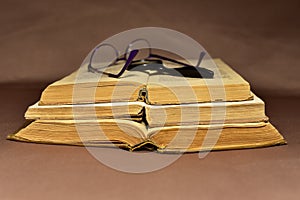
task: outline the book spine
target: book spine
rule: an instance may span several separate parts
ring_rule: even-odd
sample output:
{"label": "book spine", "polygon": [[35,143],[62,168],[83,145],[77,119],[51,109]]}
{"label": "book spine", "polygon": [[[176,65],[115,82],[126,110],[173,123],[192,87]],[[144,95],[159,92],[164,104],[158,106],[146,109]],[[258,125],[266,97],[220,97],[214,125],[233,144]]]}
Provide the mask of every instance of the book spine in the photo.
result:
{"label": "book spine", "polygon": [[149,104],[148,96],[148,92],[146,87],[142,87],[144,88],[140,89],[138,99],[138,101],[142,101],[148,104]]}

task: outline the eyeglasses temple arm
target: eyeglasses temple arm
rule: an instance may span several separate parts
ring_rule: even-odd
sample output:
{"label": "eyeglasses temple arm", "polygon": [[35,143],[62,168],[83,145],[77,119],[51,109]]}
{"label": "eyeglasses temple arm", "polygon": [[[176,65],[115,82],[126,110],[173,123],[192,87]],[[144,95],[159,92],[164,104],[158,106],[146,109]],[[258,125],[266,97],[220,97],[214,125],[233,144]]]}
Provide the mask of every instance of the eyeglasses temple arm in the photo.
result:
{"label": "eyeglasses temple arm", "polygon": [[165,60],[175,63],[182,65],[187,66],[188,64],[178,61],[177,60],[166,57],[156,54],[150,54],[150,57],[157,58],[163,60]]}
{"label": "eyeglasses temple arm", "polygon": [[151,54],[150,57],[153,57],[172,62],[185,66],[190,67],[197,67],[199,68],[197,69],[202,71],[200,72],[203,77],[208,78],[213,78],[214,76],[214,72],[210,70],[205,68],[199,67],[203,59],[206,54],[204,51],[200,53],[199,59],[196,66],[193,66],[176,60],[166,57],[155,54]]}
{"label": "eyeglasses temple arm", "polygon": [[132,62],[136,55],[138,54],[139,50],[135,50],[137,49],[133,50],[132,50],[129,55],[127,60],[126,61],[126,62],[123,67],[119,73],[115,75],[111,74],[109,75],[110,77],[119,78],[125,71]]}
{"label": "eyeglasses temple arm", "polygon": [[203,50],[200,54],[198,61],[198,64],[197,62],[196,67],[199,67],[203,59],[206,54]]}
{"label": "eyeglasses temple arm", "polygon": [[[151,57],[154,57],[160,59],[169,61],[175,63],[186,66],[193,66],[188,64],[187,64],[167,57],[156,54],[150,54]],[[206,53],[204,52],[205,51],[201,52],[197,63],[196,67],[199,67]]]}

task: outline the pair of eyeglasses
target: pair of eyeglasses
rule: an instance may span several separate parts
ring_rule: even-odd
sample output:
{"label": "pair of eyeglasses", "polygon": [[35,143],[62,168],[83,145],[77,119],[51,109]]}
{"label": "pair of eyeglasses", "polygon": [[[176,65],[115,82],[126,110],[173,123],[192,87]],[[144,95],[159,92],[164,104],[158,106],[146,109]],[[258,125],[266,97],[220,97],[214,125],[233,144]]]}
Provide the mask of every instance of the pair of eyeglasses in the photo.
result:
{"label": "pair of eyeglasses", "polygon": [[[110,77],[119,78],[126,70],[130,70],[135,66],[141,65],[146,66],[152,63],[157,63],[162,64],[162,61],[166,61],[177,64],[183,66],[179,68],[174,69],[184,76],[190,77],[207,78],[213,78],[214,72],[205,68],[199,67],[206,53],[203,51],[200,53],[197,64],[195,66],[158,54],[152,53],[151,44],[145,39],[137,39],[128,44],[124,55],[120,56],[118,50],[112,44],[106,43],[101,44],[94,49],[91,55],[88,66],[88,71],[90,72],[104,74]],[[143,48],[135,49],[132,47],[137,46],[142,43],[147,44]]]}

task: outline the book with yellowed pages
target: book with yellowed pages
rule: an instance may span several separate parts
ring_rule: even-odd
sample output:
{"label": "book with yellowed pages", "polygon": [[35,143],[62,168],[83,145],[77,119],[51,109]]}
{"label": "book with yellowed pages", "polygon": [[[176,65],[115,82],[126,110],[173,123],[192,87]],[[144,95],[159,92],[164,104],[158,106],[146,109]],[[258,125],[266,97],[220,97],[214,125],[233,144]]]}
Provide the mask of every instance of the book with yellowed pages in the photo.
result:
{"label": "book with yellowed pages", "polygon": [[[85,67],[81,67],[80,69],[66,77],[49,85],[42,93],[39,105],[46,105],[76,104],[89,103],[126,102],[145,101],[149,104],[161,105],[162,104],[172,104],[195,103],[218,101],[238,101],[247,100],[252,98],[249,83],[245,80],[220,59],[214,59],[220,73],[220,77],[215,77],[212,79],[208,79],[171,76],[167,74],[146,73],[143,71],[125,71],[120,79],[102,75],[99,79],[99,74],[88,72]],[[194,93],[193,95],[188,95],[183,98],[179,99],[174,92],[179,93],[187,93],[187,86],[191,87]],[[212,96],[209,91],[218,89],[224,89],[224,94],[216,95]],[[74,99],[74,90],[76,90],[76,96]],[[222,84],[219,82],[221,78]],[[205,60],[202,65],[205,65]]]}
{"label": "book with yellowed pages", "polygon": [[[48,86],[43,92],[40,101],[28,108],[24,116],[30,123],[16,133],[9,135],[8,139],[19,141],[52,144],[83,145],[105,147],[117,147],[132,150],[141,149],[150,146],[160,152],[193,152],[197,151],[235,149],[261,147],[277,145],[286,143],[283,137],[271,124],[265,114],[265,106],[262,100],[250,91],[250,84],[234,71],[220,59],[215,59],[223,85],[219,85],[214,79],[184,78],[193,89],[195,98],[184,98],[179,100],[172,91],[175,90],[185,94],[187,86],[179,83],[181,77],[171,77],[167,75],[144,73],[140,71],[126,71],[120,79],[104,76],[100,78],[96,74],[78,70],[70,75]],[[213,88],[224,87],[225,95],[211,97],[208,85]],[[161,80],[172,80],[169,85],[157,84]]]}
{"label": "book with yellowed pages", "polygon": [[[28,125],[26,128],[22,129],[16,134],[8,136],[11,139],[28,142],[56,144],[80,145],[106,147],[113,147],[115,146],[131,150],[135,150],[147,145],[151,144],[153,148],[161,152],[193,152],[203,150],[222,150],[261,147],[284,144],[285,140],[275,128],[269,122],[218,125],[219,124],[207,125],[175,126],[170,126],[151,128],[147,128],[145,124],[127,120],[115,119],[108,119],[104,120],[37,120]],[[203,146],[203,142],[207,136],[209,143]],[[98,130],[101,126],[101,132]],[[79,131],[84,129],[84,132]],[[210,143],[214,141],[217,143]]]}

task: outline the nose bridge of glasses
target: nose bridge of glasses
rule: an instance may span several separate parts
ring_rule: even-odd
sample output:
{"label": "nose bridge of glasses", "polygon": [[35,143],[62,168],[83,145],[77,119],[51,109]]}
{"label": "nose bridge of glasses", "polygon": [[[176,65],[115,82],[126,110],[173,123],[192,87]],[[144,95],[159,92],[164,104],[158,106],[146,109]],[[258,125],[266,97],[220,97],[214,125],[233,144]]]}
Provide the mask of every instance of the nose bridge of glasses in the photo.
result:
{"label": "nose bridge of glasses", "polygon": [[[147,49],[148,52],[147,53],[144,57],[145,58],[149,57],[151,53],[151,45],[149,41],[147,39],[143,38],[139,38],[130,42],[127,46],[125,50],[125,59],[128,59],[128,57],[131,51],[134,50],[139,50],[139,54],[141,55],[142,54],[144,49]],[[141,59],[143,58],[139,58],[137,59]],[[139,57],[138,55],[137,57]]]}

